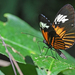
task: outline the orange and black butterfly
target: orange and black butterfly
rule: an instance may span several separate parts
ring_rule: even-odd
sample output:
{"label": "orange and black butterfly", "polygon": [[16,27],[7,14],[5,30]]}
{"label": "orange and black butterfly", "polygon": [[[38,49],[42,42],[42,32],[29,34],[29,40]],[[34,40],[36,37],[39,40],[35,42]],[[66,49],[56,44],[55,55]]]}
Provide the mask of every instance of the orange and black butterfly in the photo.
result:
{"label": "orange and black butterfly", "polygon": [[75,12],[73,6],[69,4],[68,4],[64,6],[60,9],[55,18],[53,24],[50,23],[50,20],[47,20],[49,19],[42,14],[40,16],[40,20],[39,18],[40,22],[40,28],[44,38],[45,39],[44,42],[48,47],[49,48],[54,48],[57,53],[63,58],[66,59],[66,56],[58,49],[65,50],[71,47],[72,47],[75,41]]}

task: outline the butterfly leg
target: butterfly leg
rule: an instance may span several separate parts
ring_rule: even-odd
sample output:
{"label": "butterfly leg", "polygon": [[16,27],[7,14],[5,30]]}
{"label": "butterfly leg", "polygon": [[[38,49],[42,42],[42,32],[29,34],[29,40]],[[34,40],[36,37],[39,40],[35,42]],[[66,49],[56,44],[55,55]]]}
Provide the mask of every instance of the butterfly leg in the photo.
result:
{"label": "butterfly leg", "polygon": [[59,60],[57,54],[56,50],[58,49],[55,49],[55,53],[56,57],[55,59]]}
{"label": "butterfly leg", "polygon": [[38,47],[39,47],[40,55],[42,55],[42,53],[41,49],[39,45],[39,42],[43,42],[41,41],[37,41]]}
{"label": "butterfly leg", "polygon": [[56,59],[53,52],[52,51],[56,51],[54,50],[50,47],[51,48],[50,52],[51,50],[51,55],[54,59]]}
{"label": "butterfly leg", "polygon": [[37,41],[38,46],[40,51],[40,55],[42,55],[44,48],[47,48],[47,50],[45,54],[46,56],[47,53],[49,48],[45,46],[44,45],[41,52],[41,49],[39,43],[40,42],[44,42],[42,41]]}
{"label": "butterfly leg", "polygon": [[46,55],[48,53],[49,47],[44,47],[48,49],[47,50],[45,54]]}
{"label": "butterfly leg", "polygon": [[49,47],[43,46],[42,51],[43,53],[44,48],[47,48],[47,50],[45,54],[46,55],[48,51]]}

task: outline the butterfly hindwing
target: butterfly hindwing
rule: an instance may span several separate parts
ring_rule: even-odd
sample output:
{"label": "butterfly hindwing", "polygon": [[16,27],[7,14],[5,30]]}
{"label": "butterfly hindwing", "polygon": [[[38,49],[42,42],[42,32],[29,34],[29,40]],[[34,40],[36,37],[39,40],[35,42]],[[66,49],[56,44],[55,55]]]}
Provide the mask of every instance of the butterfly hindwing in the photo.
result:
{"label": "butterfly hindwing", "polygon": [[53,37],[52,40],[51,44],[54,49],[65,49],[65,45],[62,39],[58,36],[57,37]]}

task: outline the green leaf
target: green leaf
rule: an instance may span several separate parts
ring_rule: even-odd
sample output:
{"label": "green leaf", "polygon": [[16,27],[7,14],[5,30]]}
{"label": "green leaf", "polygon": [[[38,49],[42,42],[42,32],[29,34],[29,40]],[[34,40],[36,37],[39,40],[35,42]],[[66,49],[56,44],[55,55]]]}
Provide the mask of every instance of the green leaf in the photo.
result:
{"label": "green leaf", "polygon": [[1,70],[0,71],[0,75],[5,75]]}
{"label": "green leaf", "polygon": [[[34,75],[37,75],[36,67],[32,65],[28,64],[26,64],[18,63],[19,66],[21,70],[24,75],[32,75],[30,74]],[[11,65],[10,65],[6,67],[3,67],[2,66],[1,71],[5,73],[5,75],[14,75],[14,73]],[[16,71],[17,73],[17,75],[19,75],[18,71]],[[1,74],[0,73],[0,75],[1,75]]]}
{"label": "green leaf", "polygon": [[[25,57],[27,55],[31,55],[31,52],[33,54],[37,54],[35,53],[39,54],[40,53],[39,50],[36,51],[35,49],[39,49],[37,43],[34,39],[36,38],[34,37],[26,34],[22,34],[21,32],[32,33],[30,34],[34,33],[32,34],[36,33],[35,34],[37,33],[37,35],[41,36],[41,34],[32,28],[26,23],[17,17],[13,16],[15,15],[8,14],[3,15],[8,18],[6,19],[9,21],[5,22],[0,22],[0,31],[1,35],[4,39],[5,43],[11,46],[15,49],[21,54]],[[20,62],[25,63],[22,57],[15,53],[9,48],[8,47],[9,52],[14,56],[15,60]],[[3,45],[1,44],[0,54],[1,53],[5,55],[7,55],[6,51],[5,53],[5,48],[1,46]]]}
{"label": "green leaf", "polygon": [[58,75],[75,75],[75,69],[69,69],[65,70],[59,73]]}
{"label": "green leaf", "polygon": [[[35,66],[36,66],[37,64],[38,68],[43,68],[45,71],[48,70],[47,73],[47,74],[54,75],[55,75],[63,71],[68,69],[71,70],[69,69],[74,70],[75,68],[75,59],[65,52],[64,53],[68,59],[63,59],[57,55],[57,56],[59,60],[53,58],[51,53],[51,49],[49,49],[46,55],[47,48],[44,48],[42,55],[40,55],[40,48],[42,51],[43,46],[47,46],[43,43],[39,43],[39,45],[38,47],[37,41],[43,41],[42,33],[36,30],[31,27],[25,22],[19,18],[13,15],[6,13],[8,14],[3,15],[7,18],[7,22],[2,22],[1,20],[0,25],[0,31],[1,35],[3,38],[3,39],[8,46],[11,46],[9,47],[7,47],[9,51],[15,59],[17,61],[21,63],[27,64],[25,63],[31,64]],[[5,50],[5,47],[1,45],[3,44],[1,42],[0,47],[0,53],[5,55],[8,56]],[[11,47],[16,50],[17,52],[18,53],[13,52],[11,48],[10,47]],[[54,57],[56,57],[56,53],[57,52],[53,51],[52,50]],[[24,32],[29,34],[23,34],[20,32]],[[43,71],[39,71],[41,72],[37,74],[39,74]],[[25,60],[22,58],[25,57]],[[32,35],[27,35],[30,34]],[[0,42],[2,41],[1,39]],[[38,37],[35,37],[36,36]]]}
{"label": "green leaf", "polygon": [[36,68],[37,72],[37,75],[47,75],[47,74],[46,70],[42,69],[40,69]]}

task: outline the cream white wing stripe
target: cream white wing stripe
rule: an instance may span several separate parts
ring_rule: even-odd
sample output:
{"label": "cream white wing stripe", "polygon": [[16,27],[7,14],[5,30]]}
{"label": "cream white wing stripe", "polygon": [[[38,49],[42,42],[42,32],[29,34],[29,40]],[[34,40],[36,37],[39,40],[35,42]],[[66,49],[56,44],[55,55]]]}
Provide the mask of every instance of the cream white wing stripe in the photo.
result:
{"label": "cream white wing stripe", "polygon": [[64,23],[70,19],[65,18],[67,17],[67,15],[63,15],[59,14],[59,16],[58,14],[54,21],[55,24],[59,23],[58,24],[61,22]]}
{"label": "cream white wing stripe", "polygon": [[42,29],[47,28],[48,30],[49,26],[47,26],[47,23],[46,23],[40,22],[40,26]]}

